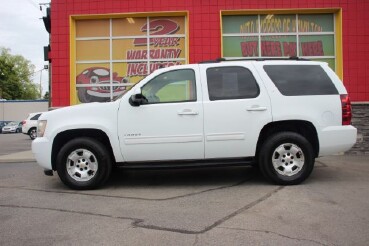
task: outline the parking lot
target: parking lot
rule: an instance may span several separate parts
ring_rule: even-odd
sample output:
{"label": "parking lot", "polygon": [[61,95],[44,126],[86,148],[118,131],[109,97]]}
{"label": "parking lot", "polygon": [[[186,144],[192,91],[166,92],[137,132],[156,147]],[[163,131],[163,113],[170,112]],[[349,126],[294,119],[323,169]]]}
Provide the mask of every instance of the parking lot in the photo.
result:
{"label": "parking lot", "polygon": [[[57,176],[49,177],[43,175],[42,170],[34,161],[6,163],[0,163],[0,245],[172,245],[368,245],[369,237],[369,166],[368,157],[360,156],[334,156],[317,159],[315,168],[310,178],[301,185],[285,187],[268,184],[253,167],[212,168],[177,170],[135,171],[115,170],[110,180],[102,189],[91,191],[74,191],[64,187]],[[0,156],[30,150],[31,140],[24,134],[0,134]]]}
{"label": "parking lot", "polygon": [[8,134],[0,134],[0,147],[1,145],[0,152],[0,156],[24,151],[32,149],[31,148],[32,141],[29,136],[21,133],[10,133]]}

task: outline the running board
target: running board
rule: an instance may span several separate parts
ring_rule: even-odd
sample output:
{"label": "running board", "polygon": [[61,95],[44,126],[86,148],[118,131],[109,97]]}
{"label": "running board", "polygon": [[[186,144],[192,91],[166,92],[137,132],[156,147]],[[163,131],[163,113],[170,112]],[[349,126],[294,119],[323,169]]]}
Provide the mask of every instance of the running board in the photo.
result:
{"label": "running board", "polygon": [[163,169],[186,168],[190,168],[213,167],[236,166],[244,166],[251,165],[255,164],[253,157],[249,157],[245,158],[239,158],[219,159],[197,160],[176,160],[164,161],[132,162],[120,162],[115,165],[120,168],[131,169]]}

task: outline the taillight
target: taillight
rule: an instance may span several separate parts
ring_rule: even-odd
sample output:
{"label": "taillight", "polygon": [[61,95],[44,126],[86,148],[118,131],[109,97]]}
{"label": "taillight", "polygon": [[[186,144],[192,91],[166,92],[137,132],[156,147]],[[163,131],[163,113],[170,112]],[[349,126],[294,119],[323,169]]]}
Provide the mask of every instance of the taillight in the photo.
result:
{"label": "taillight", "polygon": [[352,112],[351,107],[351,102],[348,95],[346,94],[344,95],[340,95],[342,108],[342,125],[351,125]]}
{"label": "taillight", "polygon": [[22,125],[26,124],[26,121],[24,119],[21,123]]}

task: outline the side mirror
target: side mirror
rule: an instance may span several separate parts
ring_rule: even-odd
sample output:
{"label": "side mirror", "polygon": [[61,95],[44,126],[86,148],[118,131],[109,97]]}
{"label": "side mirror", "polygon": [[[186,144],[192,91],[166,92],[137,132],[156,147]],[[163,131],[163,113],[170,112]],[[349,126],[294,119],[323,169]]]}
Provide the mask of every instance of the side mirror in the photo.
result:
{"label": "side mirror", "polygon": [[144,95],[143,97],[140,87],[139,89],[138,87],[131,96],[129,100],[130,105],[133,106],[137,107],[148,102]]}

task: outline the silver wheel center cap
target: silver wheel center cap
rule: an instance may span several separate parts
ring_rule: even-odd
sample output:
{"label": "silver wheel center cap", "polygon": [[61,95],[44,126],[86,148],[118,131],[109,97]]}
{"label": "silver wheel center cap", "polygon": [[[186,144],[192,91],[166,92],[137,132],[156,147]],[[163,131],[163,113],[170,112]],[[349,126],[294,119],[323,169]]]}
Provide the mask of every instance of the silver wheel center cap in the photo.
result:
{"label": "silver wheel center cap", "polygon": [[281,175],[286,176],[292,176],[300,172],[304,164],[304,155],[302,149],[298,146],[294,144],[290,143],[286,143],[281,145],[276,148],[273,154],[272,160],[273,166],[276,172]]}
{"label": "silver wheel center cap", "polygon": [[95,156],[91,151],[84,149],[78,149],[72,152],[71,152],[67,159],[66,165],[69,176],[73,179],[77,181],[88,181],[94,177],[98,169],[98,162]]}

